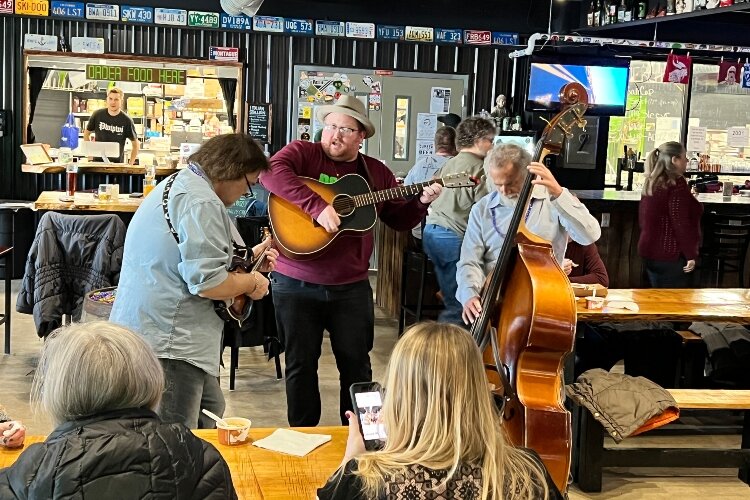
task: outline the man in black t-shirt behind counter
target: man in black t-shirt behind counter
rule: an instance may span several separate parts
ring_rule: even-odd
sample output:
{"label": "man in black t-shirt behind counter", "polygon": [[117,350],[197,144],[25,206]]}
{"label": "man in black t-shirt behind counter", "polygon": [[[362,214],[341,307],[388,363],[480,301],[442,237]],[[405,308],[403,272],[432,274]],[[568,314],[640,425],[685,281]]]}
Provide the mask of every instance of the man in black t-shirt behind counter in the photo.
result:
{"label": "man in black t-shirt behind counter", "polygon": [[118,159],[109,158],[114,162],[123,164],[125,140],[130,139],[132,147],[129,161],[130,165],[134,165],[139,151],[140,146],[133,121],[122,109],[124,94],[122,90],[116,87],[108,89],[107,98],[107,108],[97,110],[91,115],[84,133],[84,140],[88,141],[92,132],[96,135],[96,142],[115,142],[120,144],[120,153]]}

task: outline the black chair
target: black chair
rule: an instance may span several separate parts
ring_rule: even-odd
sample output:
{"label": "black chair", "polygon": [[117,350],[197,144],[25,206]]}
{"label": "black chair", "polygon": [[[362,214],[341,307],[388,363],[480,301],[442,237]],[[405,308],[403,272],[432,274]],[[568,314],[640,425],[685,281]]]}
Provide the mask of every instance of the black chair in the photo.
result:
{"label": "black chair", "polygon": [[[425,312],[433,313],[444,309],[442,303],[437,297],[439,287],[432,263],[421,249],[406,249],[403,256],[400,301],[400,308],[398,332],[400,336],[407,325],[407,315],[413,316],[415,323],[422,320]],[[432,313],[431,318],[436,316]]]}
{"label": "black chair", "polygon": [[717,214],[716,212],[710,212],[707,216],[704,225],[705,234],[703,239],[704,243],[701,250],[702,268],[711,273],[712,280],[716,287],[721,286],[724,280],[724,275],[728,270],[738,274],[739,287],[744,288],[745,262],[750,241],[750,215]]}
{"label": "black chair", "polygon": [[[238,367],[239,359],[239,347],[263,346],[269,360],[275,358],[276,377],[279,381],[282,377],[280,357],[283,347],[278,336],[275,317],[275,310],[271,290],[268,296],[254,302],[251,314],[241,327],[231,323],[225,324],[223,346],[230,346],[230,365],[229,388],[234,391],[235,386],[235,371]],[[258,217],[238,217],[236,221],[238,230],[247,246],[251,247],[261,241],[263,227],[270,227],[267,215]]]}

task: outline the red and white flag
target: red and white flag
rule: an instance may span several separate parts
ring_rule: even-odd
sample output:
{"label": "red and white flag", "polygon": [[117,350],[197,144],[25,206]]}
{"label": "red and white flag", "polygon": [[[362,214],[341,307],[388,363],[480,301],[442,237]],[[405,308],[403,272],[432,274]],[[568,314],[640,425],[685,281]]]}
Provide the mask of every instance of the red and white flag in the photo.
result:
{"label": "red and white flag", "polygon": [[740,83],[741,75],[741,69],[742,67],[740,63],[732,62],[721,62],[719,66],[718,81],[719,84],[728,85],[737,85]]}
{"label": "red and white flag", "polygon": [[687,55],[679,55],[671,53],[668,56],[663,82],[680,83],[687,84],[690,80],[690,75],[692,67],[692,58]]}

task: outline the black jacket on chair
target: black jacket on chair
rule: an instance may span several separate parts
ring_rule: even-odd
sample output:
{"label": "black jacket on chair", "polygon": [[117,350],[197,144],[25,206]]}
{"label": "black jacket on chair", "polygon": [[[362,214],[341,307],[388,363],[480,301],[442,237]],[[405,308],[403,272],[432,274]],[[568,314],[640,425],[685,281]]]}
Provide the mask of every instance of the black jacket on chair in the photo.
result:
{"label": "black jacket on chair", "polygon": [[58,427],[44,442],[30,445],[11,467],[0,470],[0,499],[63,499],[67,500],[114,499],[237,499],[227,464],[211,444],[198,438],[183,424],[163,424],[156,414],[146,409],[126,409],[103,414],[83,420],[67,422]]}
{"label": "black jacket on chair", "polygon": [[121,268],[126,228],[117,215],[70,215],[48,212],[41,217],[34,241],[28,255],[21,291],[18,296],[16,308],[19,313],[33,314],[38,336],[44,337],[61,325],[63,313],[72,315],[75,320],[80,319],[84,296],[88,291],[117,285]]}

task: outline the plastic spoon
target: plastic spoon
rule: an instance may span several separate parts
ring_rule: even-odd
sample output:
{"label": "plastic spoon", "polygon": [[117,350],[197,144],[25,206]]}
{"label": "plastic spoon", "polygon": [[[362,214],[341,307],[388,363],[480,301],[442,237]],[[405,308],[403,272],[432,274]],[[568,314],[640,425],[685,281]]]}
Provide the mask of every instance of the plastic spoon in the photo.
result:
{"label": "plastic spoon", "polygon": [[228,427],[229,425],[226,421],[212,412],[206,409],[202,409],[201,412],[219,424],[224,425],[222,426]]}

